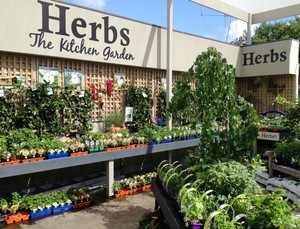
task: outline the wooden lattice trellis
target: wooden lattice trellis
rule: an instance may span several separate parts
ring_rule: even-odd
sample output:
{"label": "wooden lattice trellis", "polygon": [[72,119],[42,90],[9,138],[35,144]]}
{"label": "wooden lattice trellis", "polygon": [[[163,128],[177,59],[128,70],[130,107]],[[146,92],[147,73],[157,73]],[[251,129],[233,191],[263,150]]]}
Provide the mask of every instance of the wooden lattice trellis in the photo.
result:
{"label": "wooden lattice trellis", "polygon": [[[83,75],[82,88],[89,88],[93,83],[97,89],[102,88],[106,89],[107,85],[107,80],[114,80],[114,75],[120,73],[125,74],[125,84],[131,84],[137,87],[142,87],[146,86],[151,88],[154,101],[154,111],[156,108],[156,97],[159,93],[159,89],[162,85],[162,79],[166,77],[166,71],[162,70],[143,68],[110,64],[89,62],[47,57],[43,57],[5,53],[0,52],[0,76],[23,76],[27,85],[35,85],[39,80],[39,67],[46,67],[57,68],[58,72],[58,86],[64,86],[64,69],[70,69],[80,71]],[[110,114],[122,112],[124,110],[125,102],[125,92],[120,88],[115,87],[111,96],[104,96],[104,109],[100,109],[99,101],[96,101],[92,112],[93,121],[101,121]],[[173,83],[178,79],[180,72],[173,72]]]}
{"label": "wooden lattice trellis", "polygon": [[287,110],[287,106],[276,105],[274,106],[273,102],[277,95],[280,95],[287,99],[287,100],[292,101],[295,99],[295,94],[293,85],[295,80],[295,76],[291,75],[280,75],[278,76],[270,76],[265,78],[266,80],[260,83],[256,83],[257,77],[240,78],[236,78],[237,92],[253,103],[256,111],[261,112],[267,111],[272,109],[276,109],[284,112]]}
{"label": "wooden lattice trellis", "polygon": [[[93,83],[97,88],[102,88],[106,89],[107,80],[114,80],[114,75],[120,73],[125,74],[125,83],[139,87],[146,86],[151,88],[154,100],[154,105],[156,105],[156,98],[162,83],[162,79],[166,77],[166,70],[161,70],[135,67],[109,64],[79,61],[67,59],[44,57],[39,57],[27,55],[15,54],[0,52],[0,76],[10,76],[23,77],[27,85],[35,84],[38,80],[38,72],[39,66],[46,67],[53,67],[58,69],[58,82],[59,86],[64,86],[64,69],[69,69],[81,71],[83,75],[82,88],[89,88]],[[273,108],[272,103],[277,95],[280,95],[291,101],[294,99],[294,75],[282,75],[280,76],[272,76],[267,79],[272,81],[264,82],[258,85],[254,84],[256,77],[240,78],[236,78],[237,92],[246,97],[251,98],[255,108],[259,113]],[[111,96],[104,96],[104,108],[100,110],[99,101],[96,102],[92,112],[93,121],[100,121],[112,113],[117,113],[123,111],[125,104],[125,92],[120,88],[115,88]],[[177,80],[181,72],[173,72],[173,83]],[[287,107],[275,107],[282,111],[286,111]]]}
{"label": "wooden lattice trellis", "polygon": [[23,55],[15,55],[3,53],[0,52],[0,76],[11,76],[20,77],[24,78],[26,84],[31,84],[33,80],[33,72],[32,57]]}

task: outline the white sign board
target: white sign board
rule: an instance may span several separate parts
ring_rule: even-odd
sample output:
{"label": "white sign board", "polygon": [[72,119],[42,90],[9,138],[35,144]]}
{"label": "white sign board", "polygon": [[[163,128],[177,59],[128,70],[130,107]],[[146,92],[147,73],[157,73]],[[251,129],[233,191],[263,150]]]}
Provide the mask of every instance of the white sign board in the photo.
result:
{"label": "white sign board", "polygon": [[259,131],[258,134],[258,135],[257,139],[264,140],[275,141],[279,141],[280,137],[280,133],[272,132],[263,132]]}
{"label": "white sign board", "polygon": [[126,107],[125,110],[125,122],[132,122],[133,120],[133,107]]}

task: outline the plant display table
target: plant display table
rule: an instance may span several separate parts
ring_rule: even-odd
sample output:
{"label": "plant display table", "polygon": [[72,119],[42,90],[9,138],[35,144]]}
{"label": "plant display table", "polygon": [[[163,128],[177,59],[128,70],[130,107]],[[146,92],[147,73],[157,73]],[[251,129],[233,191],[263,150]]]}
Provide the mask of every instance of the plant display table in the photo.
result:
{"label": "plant display table", "polygon": [[269,158],[269,162],[268,166],[269,172],[269,178],[272,178],[273,176],[273,171],[275,170],[292,176],[298,178],[300,178],[300,171],[296,169],[286,166],[275,164],[273,158],[273,151],[267,151],[263,154]]}
{"label": "plant display table", "polygon": [[161,186],[157,181],[157,178],[153,178],[152,181],[152,191],[155,197],[155,209],[157,209],[159,205],[160,206],[166,221],[171,229],[182,229],[186,228],[183,221],[179,211],[174,204],[174,201],[173,201],[167,197],[163,190]]}
{"label": "plant display table", "polygon": [[50,160],[46,160],[35,162],[28,163],[24,163],[8,166],[0,166],[0,179],[3,178],[35,173],[77,166],[84,165],[101,162],[106,162],[106,170],[108,196],[113,196],[112,188],[112,184],[114,180],[114,161],[120,159],[131,157],[139,156],[149,154],[159,153],[169,151],[169,158],[173,150],[183,149],[197,146],[199,143],[199,139],[194,139],[190,140],[182,141],[168,143],[136,148],[132,148],[107,152],[101,151],[103,152],[94,153],[76,157],[67,157]]}

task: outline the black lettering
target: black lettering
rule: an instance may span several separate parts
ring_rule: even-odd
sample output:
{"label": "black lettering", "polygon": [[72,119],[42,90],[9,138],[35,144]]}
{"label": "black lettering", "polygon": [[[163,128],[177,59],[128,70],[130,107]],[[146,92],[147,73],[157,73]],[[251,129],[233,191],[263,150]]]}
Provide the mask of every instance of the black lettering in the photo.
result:
{"label": "black lettering", "polygon": [[55,47],[52,44],[52,42],[46,42],[44,39],[44,33],[43,32],[39,33],[30,33],[29,36],[31,39],[33,36],[34,40],[33,44],[30,44],[31,47],[35,47],[35,46],[44,48],[45,49],[52,49]]}
{"label": "black lettering", "polygon": [[277,52],[274,52],[274,49],[269,50],[271,51],[271,62],[273,63],[278,61],[279,55]]}
{"label": "black lettering", "polygon": [[265,54],[264,53],[263,58],[264,56],[263,63],[268,63],[268,57],[271,55],[269,54]]}
{"label": "black lettering", "polygon": [[[248,65],[254,65],[254,52],[250,52],[252,53],[247,53],[243,54],[243,66]],[[246,62],[251,61],[248,63]]]}
{"label": "black lettering", "polygon": [[[104,42],[110,44],[114,43],[117,39],[117,29],[113,26],[109,26],[109,17],[107,16],[105,17],[103,17],[104,23]],[[110,31],[112,35],[112,39],[110,39]]]}
{"label": "black lettering", "polygon": [[91,35],[90,40],[96,41],[100,41],[97,39],[97,31],[95,30],[100,29],[101,31],[102,26],[101,24],[97,24],[96,22],[88,24],[91,25]]}
{"label": "black lettering", "polygon": [[77,18],[73,20],[71,27],[72,27],[72,31],[75,37],[80,38],[82,38],[86,36],[86,34],[85,33],[81,34],[78,31],[78,27],[82,28],[86,28],[86,24],[87,25],[84,19],[80,18]]}
{"label": "black lettering", "polygon": [[99,53],[97,49],[93,48],[88,48],[85,46],[85,42],[84,39],[82,39],[80,45],[77,45],[74,39],[73,39],[69,42],[63,38],[61,38],[60,47],[60,52],[66,51],[67,52],[82,54],[95,55],[99,55]]}
{"label": "black lettering", "polygon": [[287,53],[285,52],[281,52],[280,55],[280,61],[283,62],[287,60]]}
{"label": "black lettering", "polygon": [[121,41],[121,45],[124,46],[128,46],[130,43],[129,33],[129,29],[125,28],[123,28],[120,30],[120,34],[122,38]]}
{"label": "black lettering", "polygon": [[103,51],[104,60],[107,60],[111,57],[112,58],[128,60],[133,60],[136,58],[130,53],[126,53],[126,48],[123,48],[122,52],[120,53],[117,52],[119,51],[111,51],[111,49],[108,45],[108,47],[106,47]]}
{"label": "black lettering", "polygon": [[50,19],[59,21],[59,31],[54,34],[69,36],[66,31],[66,10],[71,8],[67,7],[61,6],[58,5],[54,5],[59,9],[59,17],[51,16],[49,14],[49,7],[53,5],[52,3],[49,3],[38,0],[38,1],[42,6],[42,28],[37,31],[49,33],[53,33],[54,32],[50,30],[49,25],[49,21]]}
{"label": "black lettering", "polygon": [[261,62],[262,56],[263,55],[257,55],[255,58],[255,62],[256,64],[260,64],[262,61]]}

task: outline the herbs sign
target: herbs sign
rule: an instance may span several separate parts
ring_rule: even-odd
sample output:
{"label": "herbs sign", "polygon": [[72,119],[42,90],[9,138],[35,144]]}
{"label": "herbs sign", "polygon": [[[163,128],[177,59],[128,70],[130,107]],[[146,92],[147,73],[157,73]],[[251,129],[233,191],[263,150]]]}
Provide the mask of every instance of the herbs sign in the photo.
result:
{"label": "herbs sign", "polygon": [[268,132],[264,132],[260,131],[259,130],[257,139],[264,140],[275,141],[279,141],[280,137],[280,133]]}

